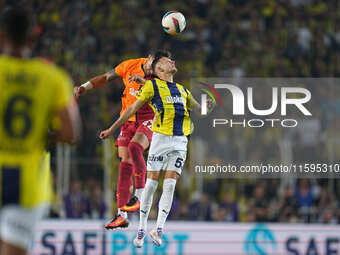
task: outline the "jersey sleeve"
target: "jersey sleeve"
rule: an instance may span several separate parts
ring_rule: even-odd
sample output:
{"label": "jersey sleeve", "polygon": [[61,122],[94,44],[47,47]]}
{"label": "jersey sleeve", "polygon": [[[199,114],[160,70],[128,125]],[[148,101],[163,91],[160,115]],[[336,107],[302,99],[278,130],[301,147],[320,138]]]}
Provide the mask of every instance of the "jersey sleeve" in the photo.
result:
{"label": "jersey sleeve", "polygon": [[118,76],[123,77],[128,69],[128,67],[131,63],[132,60],[127,60],[120,63],[120,64],[115,67],[115,71]]}
{"label": "jersey sleeve", "polygon": [[65,72],[61,71],[58,70],[57,74],[56,74],[54,94],[53,112],[54,114],[52,118],[52,128],[57,130],[60,129],[60,125],[61,125],[58,115],[59,111],[63,109],[69,105],[71,101],[72,97],[72,82],[70,78]]}
{"label": "jersey sleeve", "polygon": [[191,106],[193,102],[193,98],[191,92],[187,89],[185,87],[185,90],[187,94],[187,108],[190,112],[192,109],[192,107]]}
{"label": "jersey sleeve", "polygon": [[62,72],[60,75],[60,77],[57,85],[56,94],[55,108],[56,110],[60,110],[66,107],[70,103],[72,96],[72,90],[73,84],[70,78],[66,73]]}
{"label": "jersey sleeve", "polygon": [[153,85],[151,80],[148,80],[144,85],[141,90],[138,94],[136,98],[139,100],[146,102],[150,101],[154,96],[154,90]]}

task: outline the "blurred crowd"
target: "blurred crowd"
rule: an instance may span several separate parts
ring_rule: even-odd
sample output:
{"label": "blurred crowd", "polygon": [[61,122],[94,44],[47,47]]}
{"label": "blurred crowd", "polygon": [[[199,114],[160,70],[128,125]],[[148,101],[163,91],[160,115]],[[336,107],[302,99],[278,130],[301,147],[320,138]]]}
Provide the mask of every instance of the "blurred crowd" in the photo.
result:
{"label": "blurred crowd", "polygon": [[[204,185],[204,192],[186,196],[181,196],[181,190],[184,189],[183,183],[179,182],[178,187],[169,216],[170,220],[205,221],[236,222],[277,222],[300,223],[312,223],[335,224],[340,223],[340,202],[337,198],[340,194],[334,190],[330,191],[326,181],[318,182],[312,179],[301,179],[280,189],[280,179],[235,181],[219,179],[218,181],[214,180],[206,181]],[[79,218],[94,219],[106,219],[110,213],[108,204],[104,201],[102,191],[99,184],[92,179],[81,181],[77,179],[72,181],[69,192],[54,202],[50,213],[50,217],[75,219]],[[150,214],[150,219],[156,219],[158,208],[154,205]],[[158,192],[154,202],[159,201],[161,192]],[[138,218],[137,212],[133,217]]]}
{"label": "blurred crowd", "polygon": [[[191,77],[230,77],[238,79],[245,77],[340,77],[340,11],[338,0],[198,0],[176,1],[152,0],[119,0],[115,1],[101,0],[57,0],[53,1],[35,0],[25,0],[26,4],[37,14],[37,39],[33,55],[46,58],[65,68],[74,80],[75,85],[80,85],[95,75],[108,71],[123,60],[130,58],[144,57],[152,50],[164,48],[173,52],[179,72],[174,79],[189,87]],[[170,218],[179,220],[254,221],[312,222],[333,223],[340,221],[339,184],[337,180],[319,180],[305,179],[293,180],[282,185],[281,180],[243,180],[209,179],[204,181],[202,192],[195,192],[195,179],[184,177],[179,183]],[[250,129],[230,129],[225,133],[217,131],[213,138],[216,145],[208,150],[210,160],[217,161],[221,158],[267,162],[282,160],[282,141],[291,141],[291,155],[289,159],[294,162],[308,160],[326,162],[340,160],[340,140],[339,136],[340,112],[339,90],[325,92],[318,86],[312,88],[319,97],[319,103],[313,107],[313,118],[301,121],[300,127],[293,133],[286,133],[276,129],[265,129],[260,134]],[[79,104],[84,121],[82,142],[71,155],[80,162],[84,159],[103,157],[102,147],[97,137],[98,131],[108,126],[119,114],[122,80],[115,80],[104,88],[88,93],[80,99]],[[50,216],[73,218],[104,218],[110,207],[103,199],[100,165],[75,164],[69,194],[57,199]],[[170,36],[163,32],[160,24],[162,16],[166,11],[175,9],[181,11],[187,19],[187,27],[180,36]],[[264,96],[258,100],[267,100]],[[157,213],[153,211],[151,217]]]}

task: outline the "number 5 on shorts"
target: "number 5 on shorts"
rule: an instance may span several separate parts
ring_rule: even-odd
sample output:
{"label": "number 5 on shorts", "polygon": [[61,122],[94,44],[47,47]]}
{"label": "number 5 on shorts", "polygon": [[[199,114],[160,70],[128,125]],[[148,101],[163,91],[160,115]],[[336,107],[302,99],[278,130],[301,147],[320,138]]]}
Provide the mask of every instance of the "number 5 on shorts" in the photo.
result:
{"label": "number 5 on shorts", "polygon": [[183,158],[178,157],[175,163],[175,167],[178,168],[182,168],[184,160]]}

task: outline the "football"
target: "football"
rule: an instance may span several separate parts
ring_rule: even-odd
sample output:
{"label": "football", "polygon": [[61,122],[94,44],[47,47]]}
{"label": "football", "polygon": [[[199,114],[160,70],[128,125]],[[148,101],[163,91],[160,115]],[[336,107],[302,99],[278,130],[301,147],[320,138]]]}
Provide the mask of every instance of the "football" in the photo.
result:
{"label": "football", "polygon": [[163,16],[162,21],[163,30],[169,34],[173,35],[176,34],[181,33],[184,29],[186,25],[186,21],[184,15],[180,12],[173,10],[174,11],[169,11]]}

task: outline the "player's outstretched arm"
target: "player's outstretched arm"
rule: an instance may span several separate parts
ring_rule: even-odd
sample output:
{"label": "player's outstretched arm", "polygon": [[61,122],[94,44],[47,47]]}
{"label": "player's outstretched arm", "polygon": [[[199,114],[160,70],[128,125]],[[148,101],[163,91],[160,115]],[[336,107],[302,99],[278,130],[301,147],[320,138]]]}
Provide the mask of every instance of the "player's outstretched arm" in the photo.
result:
{"label": "player's outstretched arm", "polygon": [[[201,106],[191,94],[189,101],[190,108],[199,116],[201,116]],[[208,114],[214,109],[215,105],[214,101],[213,100],[209,98],[207,101],[207,106]]]}
{"label": "player's outstretched arm", "polygon": [[88,90],[99,88],[100,88],[106,85],[110,81],[114,79],[115,78],[119,77],[116,73],[114,69],[104,74],[91,78],[90,80],[83,84],[74,88],[74,93],[77,98],[83,94]]}
{"label": "player's outstretched arm", "polygon": [[116,129],[120,127],[123,124],[133,115],[137,112],[137,110],[141,108],[145,103],[144,101],[140,100],[137,99],[134,103],[127,108],[115,123],[113,123],[111,127],[101,132],[99,136],[101,139],[105,139],[112,135]]}
{"label": "player's outstretched arm", "polygon": [[64,142],[72,144],[76,143],[79,139],[80,138],[81,128],[80,129],[81,123],[79,114],[79,110],[76,102],[72,101],[71,103],[62,109],[58,112],[58,116],[60,121],[60,128],[56,133],[56,139],[61,142]]}

